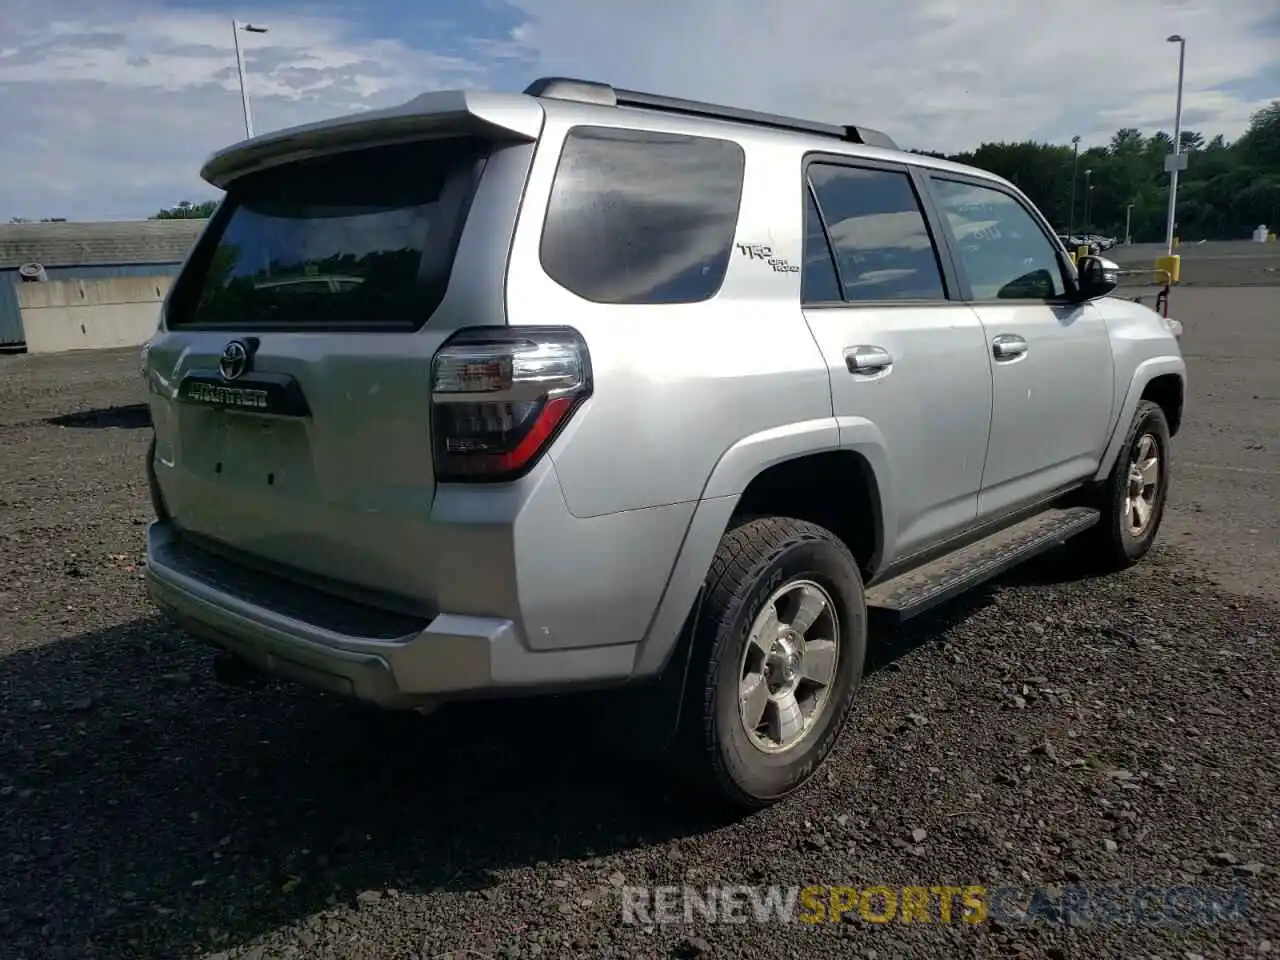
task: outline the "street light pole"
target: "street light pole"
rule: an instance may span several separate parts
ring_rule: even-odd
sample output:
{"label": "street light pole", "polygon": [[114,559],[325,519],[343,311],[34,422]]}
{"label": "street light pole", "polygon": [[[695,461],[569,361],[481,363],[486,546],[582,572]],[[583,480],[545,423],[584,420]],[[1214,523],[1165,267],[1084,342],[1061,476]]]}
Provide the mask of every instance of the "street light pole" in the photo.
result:
{"label": "street light pole", "polygon": [[250,139],[254,136],[252,116],[249,97],[247,87],[245,67],[239,37],[241,30],[251,33],[266,33],[268,29],[248,24],[242,24],[233,18],[232,22],[236,59],[242,101],[246,138]]}
{"label": "street light pole", "polygon": [[1166,237],[1167,253],[1172,254],[1174,237],[1177,193],[1181,155],[1181,119],[1185,61],[1186,39],[1175,33],[1167,38],[1167,42],[1179,44],[1179,62],[1172,160],[1170,167],[1170,182]]}
{"label": "street light pole", "polygon": [[1132,208],[1136,205],[1133,203],[1129,203],[1126,208],[1125,237],[1125,245],[1131,245],[1131,214]]}
{"label": "street light pole", "polygon": [[1091,181],[1092,169],[1087,167],[1084,172],[1085,181],[1084,216],[1084,223],[1083,228],[1086,233],[1089,231],[1090,199],[1092,187]]}
{"label": "street light pole", "polygon": [[1068,240],[1074,235],[1074,219],[1078,173],[1078,148],[1080,137],[1077,135],[1072,137],[1073,151],[1073,158],[1071,192],[1068,232]]}

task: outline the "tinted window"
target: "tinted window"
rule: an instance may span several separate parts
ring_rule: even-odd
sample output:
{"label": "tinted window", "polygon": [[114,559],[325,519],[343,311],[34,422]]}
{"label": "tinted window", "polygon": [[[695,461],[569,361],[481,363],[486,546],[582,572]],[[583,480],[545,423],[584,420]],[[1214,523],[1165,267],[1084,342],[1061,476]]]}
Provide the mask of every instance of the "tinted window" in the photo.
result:
{"label": "tinted window", "polygon": [[404,145],[347,153],[293,164],[255,174],[233,185],[171,301],[168,322],[173,325],[311,328],[415,328],[423,324],[443,297],[465,209],[485,148],[473,142],[452,140]]}
{"label": "tinted window", "polygon": [[802,302],[809,303],[836,302],[842,301],[839,282],[827,237],[811,191],[806,189],[805,227],[802,281]]}
{"label": "tinted window", "polygon": [[579,296],[594,302],[640,304],[695,302],[711,298],[721,287],[731,254],[742,188],[745,157],[738,144],[720,140],[616,129],[578,127],[571,130],[563,146],[547,210],[540,252],[543,268],[550,277]]}
{"label": "tinted window", "polygon": [[905,173],[813,163],[808,172],[837,257],[845,299],[854,302],[909,299],[945,300],[945,289],[935,250],[909,176]]}
{"label": "tinted window", "polygon": [[966,273],[975,299],[1050,299],[1066,293],[1062,270],[1053,244],[1028,211],[1013,197],[1001,191],[958,181],[933,179],[933,190],[939,206],[947,217],[956,241],[956,252]]}

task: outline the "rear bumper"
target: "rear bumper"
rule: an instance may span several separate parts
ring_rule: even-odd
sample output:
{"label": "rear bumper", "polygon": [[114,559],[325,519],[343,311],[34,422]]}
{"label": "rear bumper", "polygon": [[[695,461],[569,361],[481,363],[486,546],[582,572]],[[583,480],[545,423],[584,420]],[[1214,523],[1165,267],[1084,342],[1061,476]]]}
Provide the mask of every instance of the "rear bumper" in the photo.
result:
{"label": "rear bumper", "polygon": [[225,577],[217,565],[227,563],[196,552],[182,542],[170,525],[156,521],[147,533],[147,582],[152,601],[180,625],[201,638],[240,657],[264,671],[320,689],[390,707],[408,707],[441,700],[464,699],[496,693],[552,692],[562,688],[626,681],[632,673],[636,646],[628,644],[539,652],[528,650],[513,620],[442,613],[420,620],[368,607],[263,575]]}

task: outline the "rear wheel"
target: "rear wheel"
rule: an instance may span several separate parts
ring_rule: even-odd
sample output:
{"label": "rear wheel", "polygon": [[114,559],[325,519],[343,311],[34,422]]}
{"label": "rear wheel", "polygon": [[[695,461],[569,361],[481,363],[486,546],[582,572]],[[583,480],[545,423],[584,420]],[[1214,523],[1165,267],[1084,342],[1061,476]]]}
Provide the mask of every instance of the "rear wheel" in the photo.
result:
{"label": "rear wheel", "polygon": [[735,806],[755,809],[779,800],[806,781],[830,751],[843,727],[862,675],[866,646],[865,600],[859,568],[846,547],[832,533],[814,524],[785,517],[748,520],[726,533],[713,560],[686,693],[679,758],[683,771]]}

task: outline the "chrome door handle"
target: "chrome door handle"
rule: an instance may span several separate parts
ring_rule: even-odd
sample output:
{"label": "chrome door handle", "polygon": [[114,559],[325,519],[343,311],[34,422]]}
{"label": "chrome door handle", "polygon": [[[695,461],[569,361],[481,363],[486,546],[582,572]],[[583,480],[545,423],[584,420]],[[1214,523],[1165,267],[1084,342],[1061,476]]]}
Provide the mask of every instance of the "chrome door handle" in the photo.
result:
{"label": "chrome door handle", "polygon": [[860,345],[848,348],[844,352],[846,367],[850,373],[865,375],[887,371],[892,365],[893,360],[888,351],[881,347],[872,345]]}
{"label": "chrome door handle", "polygon": [[996,360],[1009,360],[1016,359],[1026,354],[1028,350],[1028,345],[1024,338],[1014,335],[999,335],[992,340],[992,353]]}

